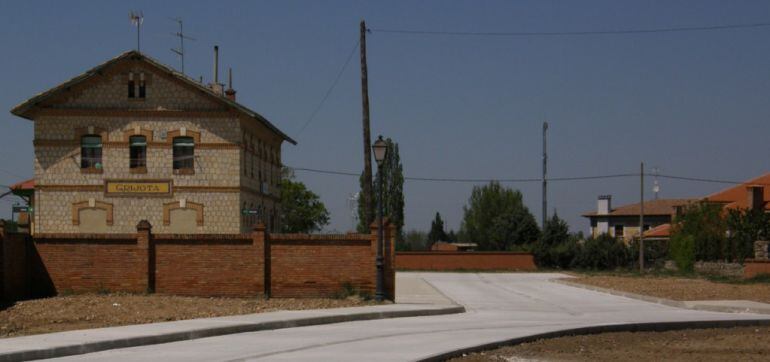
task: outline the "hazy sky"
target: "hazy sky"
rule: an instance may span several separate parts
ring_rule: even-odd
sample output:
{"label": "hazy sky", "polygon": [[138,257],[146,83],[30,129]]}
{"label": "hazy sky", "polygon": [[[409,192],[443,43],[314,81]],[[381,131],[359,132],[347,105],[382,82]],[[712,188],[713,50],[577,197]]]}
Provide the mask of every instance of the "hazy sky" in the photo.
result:
{"label": "hazy sky", "polygon": [[[462,178],[538,178],[541,171],[541,122],[549,121],[549,175],[559,177],[637,172],[641,160],[667,174],[741,180],[770,171],[770,27],[749,29],[674,33],[549,37],[464,37],[390,34],[375,31],[368,38],[372,137],[382,134],[399,142],[406,176]],[[219,44],[222,71],[232,66],[239,101],[259,112],[300,143],[283,146],[284,161],[289,166],[359,172],[363,168],[359,63],[356,53],[327,102],[302,134],[297,135],[334,79],[357,40],[359,21],[365,19],[371,28],[482,32],[574,31],[719,25],[770,21],[769,1],[529,1],[284,1],[266,2],[244,1],[210,2],[170,1],[23,1],[0,3],[0,114],[0,184],[11,184],[33,175],[33,123],[7,113],[14,105],[124,51],[134,48],[136,35],[128,20],[128,10],[143,10],[142,52],[177,68],[179,61],[169,49],[179,44],[170,34],[178,29],[171,17],[183,17],[186,33],[198,40],[186,43],[188,75],[211,78],[213,44]],[[550,183],[549,211],[556,209],[574,230],[586,230],[589,224],[580,214],[594,209],[598,194],[613,194],[615,205],[638,201],[639,183],[635,178]],[[473,184],[406,181],[406,228],[427,229],[436,211],[441,212],[450,228],[458,229]],[[297,177],[320,195],[333,215],[329,230],[348,230],[352,224],[347,198],[358,189],[357,178],[297,172]],[[662,180],[660,197],[698,197],[720,189],[717,184]],[[522,191],[526,203],[539,221],[541,207],[540,183],[507,184]],[[10,199],[0,201],[0,215],[9,216]]]}

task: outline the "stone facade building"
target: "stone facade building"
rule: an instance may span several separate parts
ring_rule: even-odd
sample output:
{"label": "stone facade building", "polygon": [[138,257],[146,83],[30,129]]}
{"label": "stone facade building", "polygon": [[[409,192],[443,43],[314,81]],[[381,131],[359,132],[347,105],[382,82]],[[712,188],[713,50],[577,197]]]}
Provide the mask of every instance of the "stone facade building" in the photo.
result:
{"label": "stone facade building", "polygon": [[262,116],[235,102],[235,90],[227,90],[220,84],[204,85],[136,51],[129,51],[22,103],[11,110],[14,115],[34,121],[34,181],[33,232],[39,234],[62,233],[135,233],[138,220],[148,219],[156,233],[202,233],[213,234],[246,232],[260,219],[270,228],[276,228],[280,211],[279,188],[281,169],[281,146],[284,141],[297,144]]}

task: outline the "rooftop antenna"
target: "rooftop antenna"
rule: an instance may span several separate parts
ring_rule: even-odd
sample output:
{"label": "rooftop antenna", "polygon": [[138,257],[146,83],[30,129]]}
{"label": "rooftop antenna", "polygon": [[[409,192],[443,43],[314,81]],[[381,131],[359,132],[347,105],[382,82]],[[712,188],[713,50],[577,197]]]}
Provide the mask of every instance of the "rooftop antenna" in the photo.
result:
{"label": "rooftop antenna", "polygon": [[172,35],[178,37],[180,42],[179,48],[171,48],[170,50],[180,56],[181,63],[181,73],[185,75],[184,64],[185,64],[184,59],[185,50],[184,49],[184,39],[195,41],[196,39],[185,35],[183,31],[183,20],[180,18],[172,18],[170,19],[177,22],[179,26],[179,31],[175,33],[172,33]]}
{"label": "rooftop antenna", "polygon": [[355,193],[351,194],[348,200],[348,204],[351,210],[351,216],[352,230],[355,232],[358,222],[358,215],[357,211],[360,194],[359,191]]}
{"label": "rooftop antenna", "polygon": [[653,167],[654,184],[653,185],[654,199],[658,201],[658,194],[660,190],[660,188],[658,180],[659,168],[657,167]]}
{"label": "rooftop antenna", "polygon": [[143,12],[141,11],[136,12],[132,11],[129,13],[129,17],[131,24],[137,27],[137,51],[140,51],[140,32],[141,26],[143,22]]}

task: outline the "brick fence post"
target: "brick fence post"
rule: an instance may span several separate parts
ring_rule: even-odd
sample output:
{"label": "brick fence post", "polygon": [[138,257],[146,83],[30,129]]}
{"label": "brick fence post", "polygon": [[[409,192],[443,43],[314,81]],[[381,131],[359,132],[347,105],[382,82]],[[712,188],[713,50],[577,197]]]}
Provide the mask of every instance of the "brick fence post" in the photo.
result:
{"label": "brick fence post", "polygon": [[136,225],[137,231],[136,237],[137,239],[137,247],[139,250],[139,263],[140,275],[143,275],[144,285],[139,285],[148,293],[154,293],[155,289],[155,248],[151,231],[152,227],[150,223],[146,220],[142,220]]}
{"label": "brick fence post", "polygon": [[395,274],[395,245],[398,237],[397,228],[394,223],[388,223],[387,228],[387,232],[388,238],[386,238],[384,254],[385,254],[385,270],[386,274],[385,278],[386,282],[386,295],[388,299],[395,301],[395,281],[396,283]]}
{"label": "brick fence post", "polygon": [[263,293],[266,298],[269,298],[271,287],[270,283],[271,279],[270,248],[269,236],[265,226],[261,221],[254,225],[251,236],[252,238],[252,246],[254,250],[255,263],[259,264],[261,261],[263,268]]}

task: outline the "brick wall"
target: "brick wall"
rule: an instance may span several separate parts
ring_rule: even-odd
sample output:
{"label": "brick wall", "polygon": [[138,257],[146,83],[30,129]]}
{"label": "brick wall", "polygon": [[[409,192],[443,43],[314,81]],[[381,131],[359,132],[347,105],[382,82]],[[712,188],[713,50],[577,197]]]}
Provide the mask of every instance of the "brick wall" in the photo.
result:
{"label": "brick wall", "polygon": [[[26,296],[43,296],[66,292],[96,292],[101,291],[138,293],[153,292],[169,294],[203,296],[255,296],[267,293],[274,297],[328,297],[338,293],[347,283],[363,292],[374,294],[376,283],[376,228],[369,234],[327,235],[283,234],[268,234],[263,225],[256,226],[251,234],[153,234],[150,222],[142,221],[137,226],[136,234],[37,234],[33,241],[22,240],[16,249],[5,247],[9,238],[3,234],[3,286],[8,289],[9,268],[28,270],[29,274],[13,279],[24,283],[14,285],[11,289]],[[385,234],[384,256],[386,297],[394,298],[395,278],[393,255],[392,227],[387,227]],[[8,263],[9,255],[18,255],[18,250],[27,251],[27,256],[15,257]],[[27,293],[21,289],[25,284],[34,287]]]}
{"label": "brick wall", "polygon": [[532,254],[528,253],[510,252],[461,252],[439,251],[432,251],[428,252],[397,252],[395,260],[397,269],[404,270],[428,270],[441,271],[466,270],[536,270]]}
{"label": "brick wall", "polygon": [[770,260],[751,259],[747,259],[744,263],[744,274],[743,274],[745,278],[751,278],[763,274],[770,275]]}

